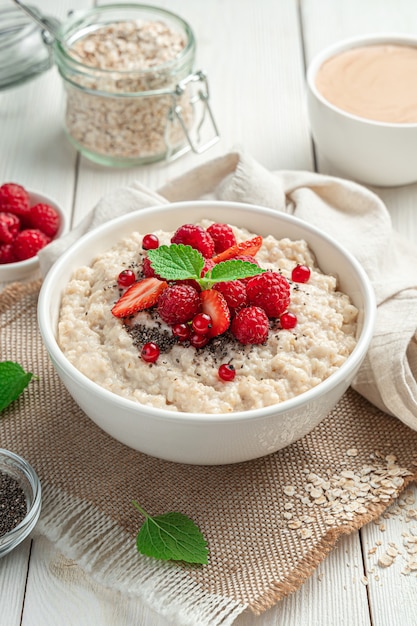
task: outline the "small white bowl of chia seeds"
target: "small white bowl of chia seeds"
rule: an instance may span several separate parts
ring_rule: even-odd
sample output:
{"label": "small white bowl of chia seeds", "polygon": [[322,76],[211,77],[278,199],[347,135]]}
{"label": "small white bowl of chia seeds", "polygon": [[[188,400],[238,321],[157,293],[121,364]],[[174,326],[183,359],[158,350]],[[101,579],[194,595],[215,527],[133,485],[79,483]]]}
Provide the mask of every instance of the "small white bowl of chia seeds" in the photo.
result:
{"label": "small white bowl of chia seeds", "polygon": [[38,477],[32,466],[25,459],[10,451],[0,448],[0,557],[4,556],[20,544],[33,530],[39,518],[41,507],[41,485]]}

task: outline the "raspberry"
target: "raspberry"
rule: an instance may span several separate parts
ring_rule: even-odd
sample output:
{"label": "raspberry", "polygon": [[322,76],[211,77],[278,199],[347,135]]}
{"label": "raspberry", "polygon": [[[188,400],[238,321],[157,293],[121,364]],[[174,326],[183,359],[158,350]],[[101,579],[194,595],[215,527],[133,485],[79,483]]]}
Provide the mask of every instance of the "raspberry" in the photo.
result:
{"label": "raspberry", "polygon": [[220,223],[213,223],[207,230],[214,242],[215,249],[215,253],[217,254],[227,249],[236,244],[236,239],[232,229],[229,225]]}
{"label": "raspberry", "polygon": [[168,286],[160,296],[158,302],[158,312],[163,321],[171,326],[189,321],[200,311],[200,302],[199,295],[196,289],[189,285],[179,284]]}
{"label": "raspberry", "polygon": [[0,210],[12,213],[20,217],[24,217],[28,214],[30,205],[30,200],[28,192],[20,185],[13,183],[4,183],[0,188]]}
{"label": "raspberry", "polygon": [[185,224],[178,228],[171,239],[171,243],[189,245],[197,250],[206,258],[212,257],[214,253],[214,241],[208,232],[200,226],[191,224]]}
{"label": "raspberry", "polygon": [[26,229],[19,232],[13,244],[14,253],[18,261],[21,261],[36,256],[39,250],[45,246],[50,242],[50,238],[40,231],[36,229]]}
{"label": "raspberry", "polygon": [[14,253],[13,246],[12,244],[0,244],[0,264],[4,264],[16,262],[18,260],[17,259]]}
{"label": "raspberry", "polygon": [[27,224],[32,228],[40,230],[46,235],[51,238],[55,236],[58,230],[60,223],[60,217],[57,211],[49,205],[44,203],[39,203],[31,207],[26,219]]}
{"label": "raspberry", "polygon": [[15,215],[11,213],[5,212],[0,212],[0,243],[9,244],[13,242],[16,236],[20,229],[20,219]]}
{"label": "raspberry", "polygon": [[277,272],[268,271],[250,279],[246,284],[247,295],[249,303],[263,308],[269,318],[273,318],[278,317],[285,312],[288,307],[290,300],[290,286],[286,278]]}
{"label": "raspberry", "polygon": [[269,321],[265,312],[262,308],[255,306],[251,306],[240,309],[237,313],[232,322],[231,329],[232,334],[237,338],[240,343],[245,344],[261,344],[265,342],[268,336],[269,328]]}
{"label": "raspberry", "polygon": [[211,271],[216,264],[215,263],[211,258],[206,258],[205,261],[203,268],[201,272],[201,276],[203,276],[209,271]]}
{"label": "raspberry", "polygon": [[230,281],[217,283],[212,288],[222,293],[230,309],[237,309],[247,304],[247,300],[246,289],[245,283],[239,280]]}

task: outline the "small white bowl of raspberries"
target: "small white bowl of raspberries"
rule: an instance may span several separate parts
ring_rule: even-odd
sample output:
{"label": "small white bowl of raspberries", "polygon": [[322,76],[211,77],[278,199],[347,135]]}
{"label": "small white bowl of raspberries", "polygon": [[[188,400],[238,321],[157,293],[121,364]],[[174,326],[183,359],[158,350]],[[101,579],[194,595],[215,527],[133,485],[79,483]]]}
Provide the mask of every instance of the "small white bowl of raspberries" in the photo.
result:
{"label": "small white bowl of raspberries", "polygon": [[53,199],[39,192],[31,190],[15,182],[6,182],[0,186],[0,282],[9,282],[24,279],[35,273],[39,266],[37,254],[43,248],[66,231],[67,223],[65,212]]}

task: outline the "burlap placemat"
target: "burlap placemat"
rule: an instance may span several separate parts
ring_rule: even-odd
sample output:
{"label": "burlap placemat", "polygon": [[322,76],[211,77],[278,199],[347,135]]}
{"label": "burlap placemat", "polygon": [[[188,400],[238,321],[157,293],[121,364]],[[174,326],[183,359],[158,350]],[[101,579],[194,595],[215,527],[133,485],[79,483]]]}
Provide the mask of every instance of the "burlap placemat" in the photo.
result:
{"label": "burlap placemat", "polygon": [[[38,528],[70,558],[74,559],[101,583],[135,595],[176,624],[228,626],[245,608],[257,615],[300,587],[325,557],[341,534],[349,533],[379,516],[409,483],[417,478],[417,434],[395,418],[386,415],[350,389],[335,409],[310,435],[281,451],[261,459],[228,466],[189,466],[159,460],[135,451],[113,440],[90,421],[72,400],[56,374],[43,347],[37,327],[36,310],[39,282],[11,285],[0,294],[0,360],[15,360],[38,377],[0,417],[0,446],[22,455],[36,468],[43,486],[43,508]],[[185,513],[197,523],[209,542],[209,566],[192,566],[156,561],[136,553],[135,536],[143,521],[131,503],[136,498],[152,516],[172,510]]]}

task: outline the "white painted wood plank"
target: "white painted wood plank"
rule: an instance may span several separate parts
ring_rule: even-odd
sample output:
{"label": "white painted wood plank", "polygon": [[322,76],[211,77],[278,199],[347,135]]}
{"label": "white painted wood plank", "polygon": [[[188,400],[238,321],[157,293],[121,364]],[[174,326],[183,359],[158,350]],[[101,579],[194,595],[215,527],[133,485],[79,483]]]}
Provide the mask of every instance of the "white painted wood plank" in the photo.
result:
{"label": "white painted wood plank", "polygon": [[144,609],[136,600],[99,586],[72,561],[65,558],[59,554],[48,540],[42,537],[37,537],[33,546],[22,626],[128,626],[137,625],[168,626],[168,622],[152,611]]}
{"label": "white painted wood plank", "polygon": [[0,596],[1,600],[0,605],[0,626],[19,626],[21,622],[22,609],[25,591],[26,581],[28,569],[28,562],[32,539],[28,538],[12,552],[0,559]]}
{"label": "white painted wood plank", "polygon": [[255,622],[254,616],[248,613],[244,614],[236,620],[236,626],[250,626],[256,623],[260,626],[309,626],[316,624],[323,626],[371,626],[366,596],[366,591],[361,581],[364,574],[360,545],[356,534],[341,537],[336,547],[321,564],[314,573],[297,592],[289,596],[264,614]]}
{"label": "white painted wood plank", "polygon": [[[140,626],[168,626],[169,622],[134,599],[101,587],[73,562],[61,556],[45,538],[37,537],[34,543],[22,626],[37,624],[44,626],[89,626],[96,623],[102,626],[126,626],[133,624]],[[370,620],[367,608],[365,589],[361,580],[364,574],[360,549],[355,534],[342,538],[336,548],[297,593],[293,594],[256,619],[249,611],[236,619],[236,626],[248,626],[256,622],[260,626],[308,626],[316,622],[323,626],[345,625],[370,626]],[[48,592],[40,594],[41,589]]]}
{"label": "white painted wood plank", "polygon": [[[410,536],[417,542],[417,486],[406,490],[407,497],[400,497],[397,502],[401,503],[401,508],[398,504],[393,506],[378,520],[378,524],[372,523],[362,530],[367,578],[369,582],[369,590],[374,626],[415,626],[417,611],[417,570],[407,572],[407,566],[411,557],[407,550],[412,546],[416,547],[417,543],[407,543]],[[386,567],[382,567],[377,563],[390,547],[397,547],[399,552],[392,564]],[[376,549],[376,553],[371,554]]]}

